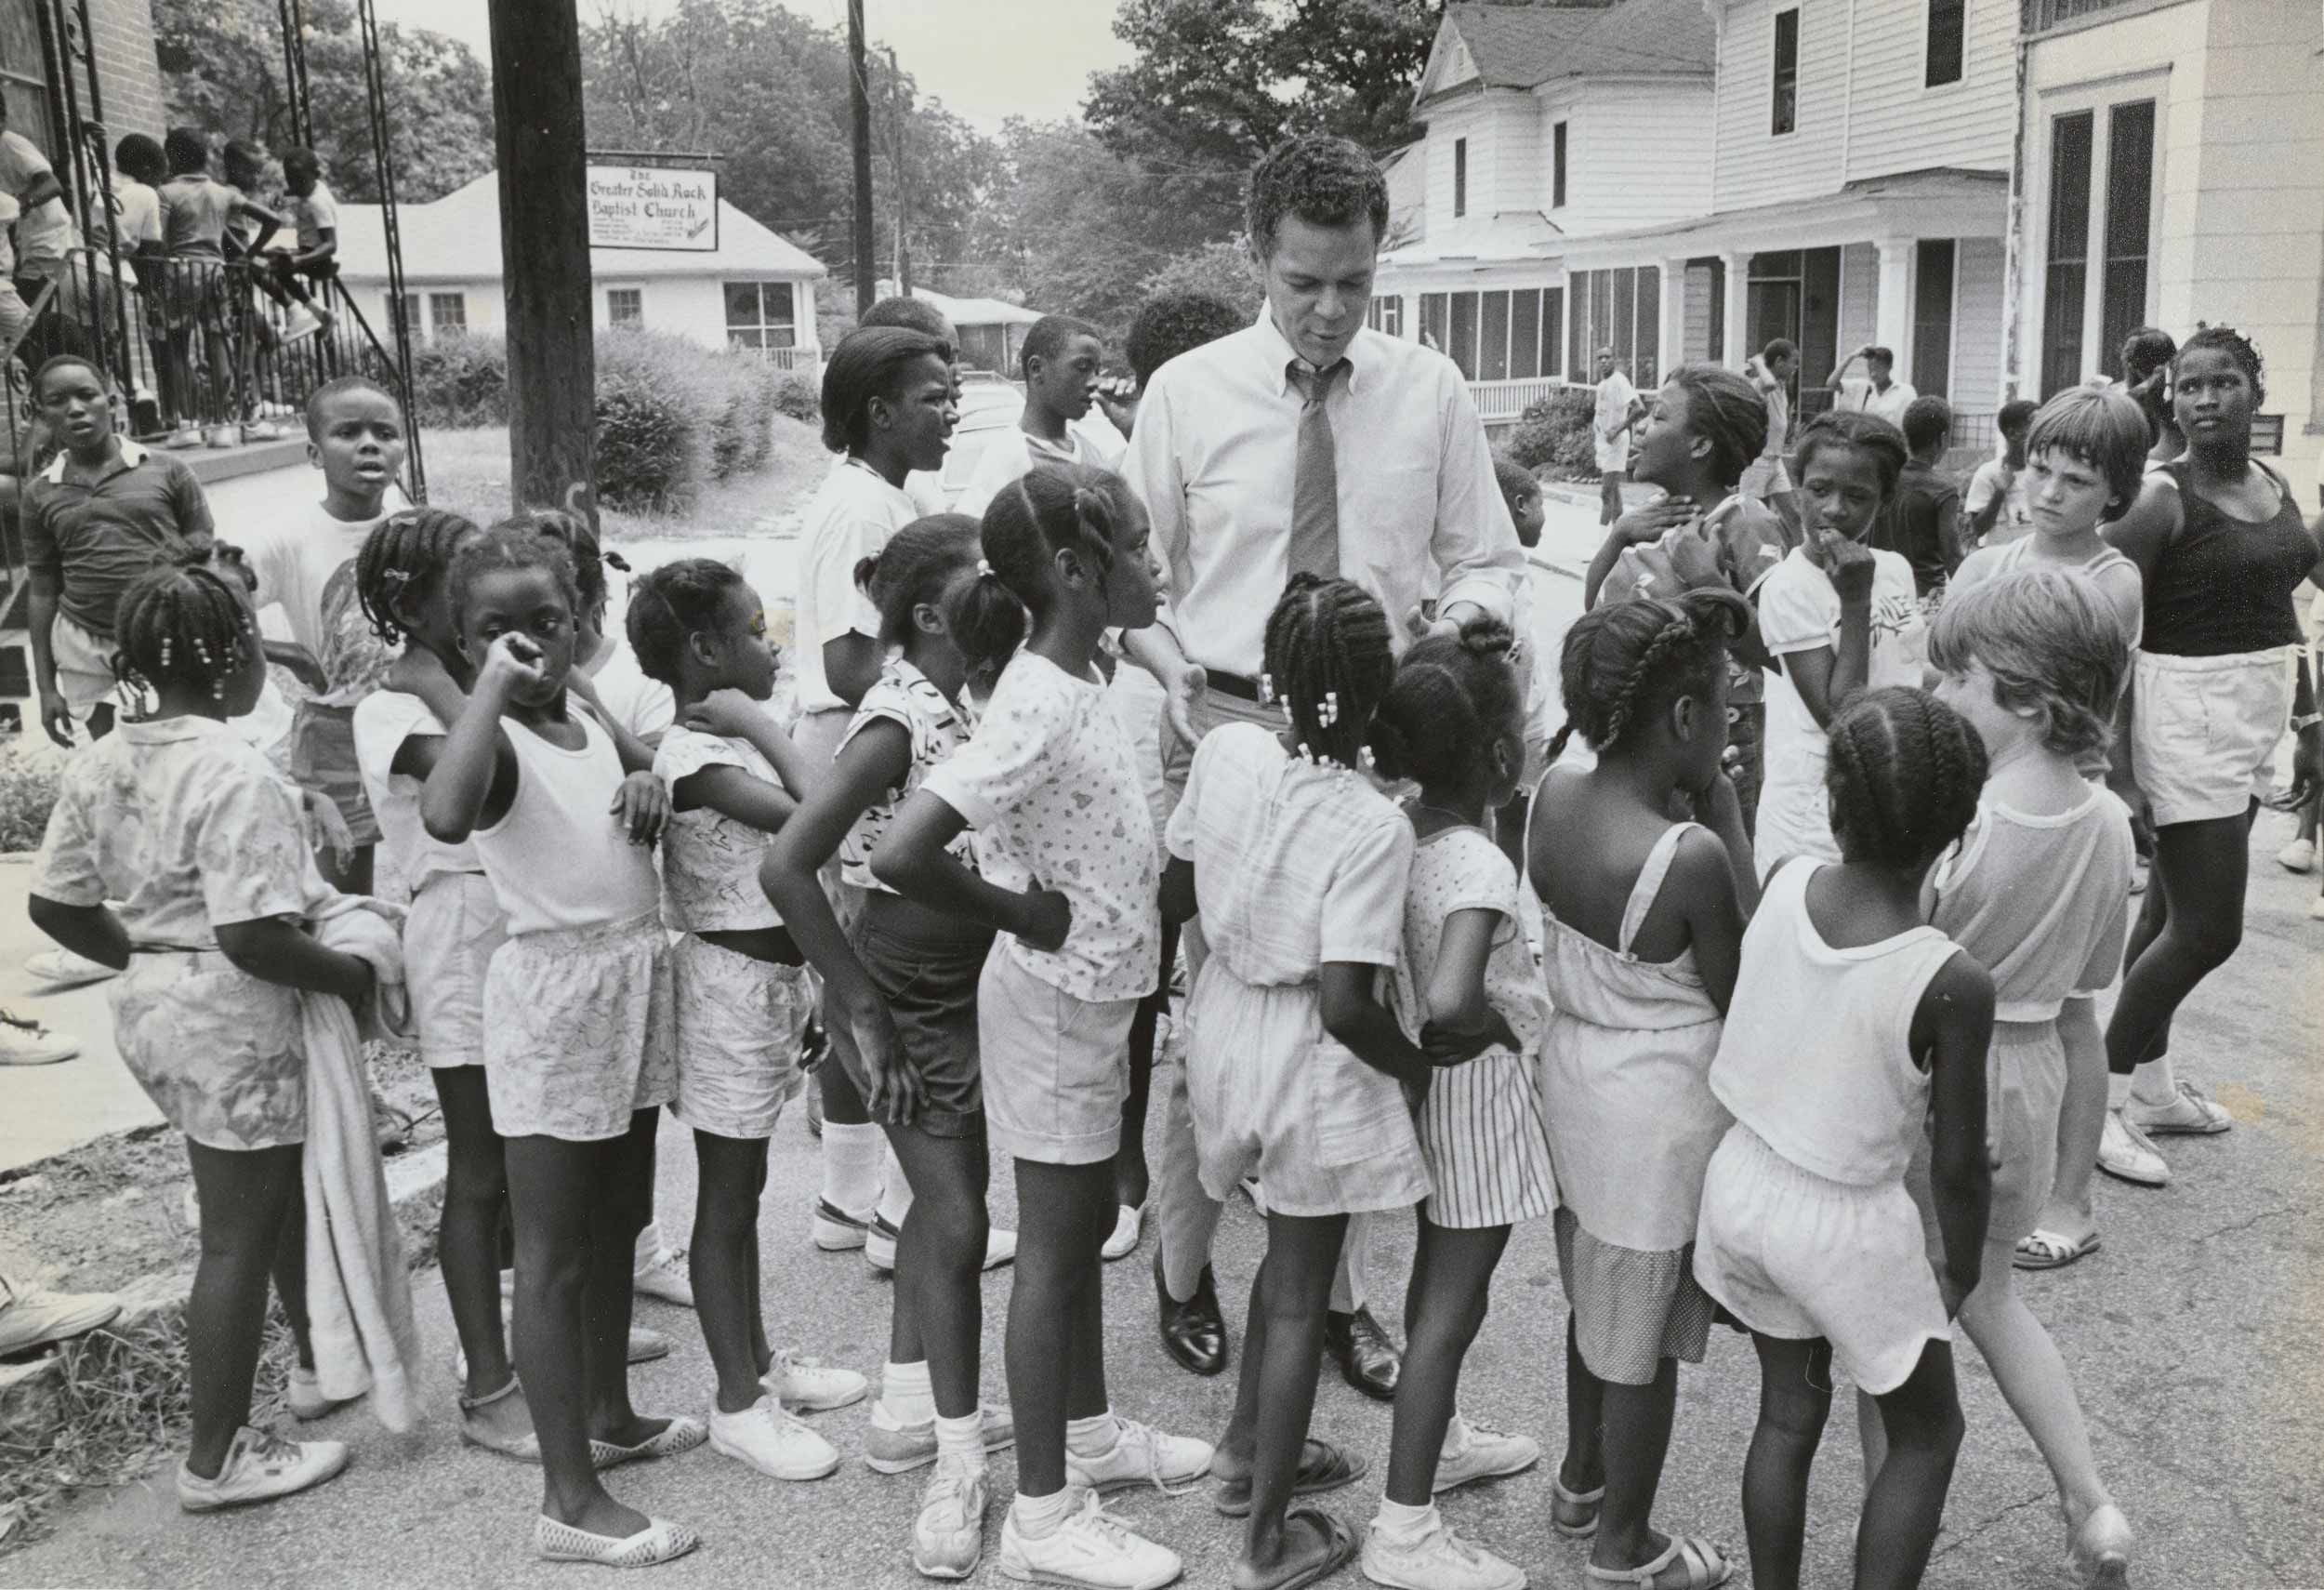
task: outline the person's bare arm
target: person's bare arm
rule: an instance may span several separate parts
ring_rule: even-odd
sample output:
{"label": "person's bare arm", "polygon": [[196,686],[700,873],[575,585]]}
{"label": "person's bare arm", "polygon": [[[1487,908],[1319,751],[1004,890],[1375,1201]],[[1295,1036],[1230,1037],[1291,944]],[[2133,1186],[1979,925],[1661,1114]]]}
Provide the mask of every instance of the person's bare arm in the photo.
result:
{"label": "person's bare arm", "polygon": [[104,905],[73,906],[34,894],[28,898],[28,914],[35,927],[71,952],[119,971],[128,965],[132,945],[125,925],[117,914]]}
{"label": "person's bare arm", "polygon": [[1195,918],[1199,912],[1195,863],[1189,859],[1172,856],[1165,868],[1160,885],[1160,906],[1164,921],[1172,924],[1182,924]]}
{"label": "person's bare arm", "polygon": [[1017,937],[1036,948],[1053,952],[1062,947],[1070,929],[1070,907],[1062,893],[1037,888],[1021,892],[999,888],[964,866],[945,849],[968,826],[958,813],[941,797],[920,788],[905,801],[868,862],[875,877],[898,893],[939,911],[985,924]]}
{"label": "person's bare arm", "polygon": [[799,749],[771,711],[737,689],[716,690],[680,716],[685,727],[719,735],[741,738],[765,757],[795,801],[803,801],[820,773],[812,758]]}
{"label": "person's bare arm", "polygon": [[859,706],[863,697],[878,679],[882,662],[882,651],[876,638],[852,630],[824,643],[823,652],[825,679],[831,690],[851,709]]}
{"label": "person's bare arm", "polygon": [[294,921],[277,917],[218,925],[215,930],[219,948],[229,961],[250,977],[304,991],[337,995],[352,1006],[361,1006],[373,990],[374,975],[371,964],[363,959],[327,948]]}
{"label": "person's bare arm", "polygon": [[1949,1318],[1979,1285],[1991,1193],[1991,1162],[1987,1136],[1986,1074],[1995,996],[1990,974],[1965,954],[1956,953],[1927,985],[1910,1027],[1910,1050],[1930,1074],[1934,1124],[1930,1175],[1945,1259],[1938,1275]]}
{"label": "person's bare arm", "polygon": [[1712,832],[1690,831],[1680,840],[1669,878],[1685,903],[1690,948],[1707,994],[1723,1015],[1729,1005],[1738,974],[1743,934],[1758,894],[1751,846],[1742,830],[1739,806],[1731,783],[1722,775],[1709,799],[1695,802],[1699,819],[1711,823]]}
{"label": "person's bare arm", "polygon": [[538,652],[516,634],[504,634],[493,643],[471,696],[455,720],[423,788],[420,803],[423,826],[430,836],[444,843],[462,843],[480,827],[491,827],[504,817],[515,796],[519,775],[514,749],[502,728],[501,718],[511,695],[520,682],[539,674]]}
{"label": "person's bare arm", "polygon": [[36,570],[30,575],[27,619],[34,681],[43,726],[55,743],[69,748],[73,744],[71,709],[58,684],[52,641],[54,626],[59,612],[60,579],[56,574]]}

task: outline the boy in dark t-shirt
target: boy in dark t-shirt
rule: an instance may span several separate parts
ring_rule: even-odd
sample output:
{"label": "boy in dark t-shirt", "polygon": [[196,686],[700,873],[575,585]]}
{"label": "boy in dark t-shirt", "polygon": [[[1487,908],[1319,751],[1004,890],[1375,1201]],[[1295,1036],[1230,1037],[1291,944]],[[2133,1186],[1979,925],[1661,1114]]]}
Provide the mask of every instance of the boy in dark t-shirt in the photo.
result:
{"label": "boy in dark t-shirt", "polygon": [[1902,428],[1910,457],[1901,473],[1884,522],[1874,531],[1873,545],[1904,555],[1912,566],[1916,588],[1924,606],[1933,610],[1941,601],[1944,589],[1961,560],[1960,495],[1956,483],[1941,472],[1940,465],[1949,443],[1952,413],[1943,398],[1916,397],[1905,411]]}

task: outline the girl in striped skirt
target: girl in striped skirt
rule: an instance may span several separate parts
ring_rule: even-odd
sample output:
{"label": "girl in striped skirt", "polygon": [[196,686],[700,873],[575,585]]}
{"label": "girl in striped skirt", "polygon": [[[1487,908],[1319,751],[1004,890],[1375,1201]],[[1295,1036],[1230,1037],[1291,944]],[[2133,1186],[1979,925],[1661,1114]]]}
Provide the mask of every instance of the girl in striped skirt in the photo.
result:
{"label": "girl in striped skirt", "polygon": [[1419,778],[1421,789],[1406,812],[1416,839],[1403,919],[1397,1003],[1408,1036],[1498,1027],[1501,1037],[1471,1061],[1434,1071],[1419,1099],[1415,1122],[1433,1191],[1421,1204],[1414,1272],[1406,1290],[1407,1354],[1398,1385],[1386,1494],[1365,1544],[1364,1570],[1377,1583],[1429,1590],[1446,1584],[1522,1590],[1522,1570],[1457,1538],[1436,1514],[1433,1493],[1529,1468],[1541,1455],[1538,1441],[1466,1424],[1455,1405],[1459,1367],[1486,1316],[1489,1285],[1515,1222],[1547,1216],[1554,1205],[1549,1147],[1534,1063],[1550,1014],[1518,916],[1519,872],[1485,826],[1514,795],[1525,764],[1523,694],[1512,658],[1512,633],[1498,620],[1479,620],[1454,635],[1427,638],[1408,651],[1374,723],[1373,745],[1383,775]]}

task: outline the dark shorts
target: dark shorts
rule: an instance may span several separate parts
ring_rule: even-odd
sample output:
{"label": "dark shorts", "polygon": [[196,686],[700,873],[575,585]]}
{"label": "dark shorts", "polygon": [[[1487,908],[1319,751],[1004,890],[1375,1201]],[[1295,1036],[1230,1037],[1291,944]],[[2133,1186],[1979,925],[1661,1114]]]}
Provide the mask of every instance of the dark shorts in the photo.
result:
{"label": "dark shorts", "polygon": [[[886,1005],[900,1037],[905,1059],[921,1084],[924,1103],[913,1124],[932,1136],[973,1139],[985,1133],[976,1005],[980,975],[996,934],[984,925],[936,913],[884,891],[868,891],[849,935],[853,950]],[[860,1093],[869,1093],[869,1080],[843,1024],[833,1023],[830,1034],[832,1052]]]}
{"label": "dark shorts", "polygon": [[353,843],[360,847],[377,844],[382,833],[363,786],[352,731],[352,708],[329,707],[304,700],[297,705],[292,735],[291,774],[302,787],[330,798],[351,833]]}

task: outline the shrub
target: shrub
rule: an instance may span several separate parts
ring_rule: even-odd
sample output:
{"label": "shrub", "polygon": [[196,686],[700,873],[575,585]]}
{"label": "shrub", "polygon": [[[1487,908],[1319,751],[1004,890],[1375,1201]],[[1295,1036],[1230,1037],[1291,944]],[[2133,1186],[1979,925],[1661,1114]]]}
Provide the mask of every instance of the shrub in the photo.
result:
{"label": "shrub", "polygon": [[1525,409],[1506,441],[1507,455],[1525,469],[1537,470],[1547,464],[1563,475],[1593,479],[1597,473],[1591,433],[1595,410],[1595,394],[1584,388],[1562,388]]}
{"label": "shrub", "polygon": [[643,331],[627,330],[598,339],[596,368],[596,484],[601,502],[626,510],[680,511],[689,506],[702,484],[714,477],[715,433],[724,410],[725,391],[711,354],[681,339]]}
{"label": "shrub", "polygon": [[39,849],[59,792],[59,764],[53,757],[33,760],[11,752],[0,757],[0,852],[26,852]]}
{"label": "shrub", "polygon": [[442,337],[412,348],[412,367],[417,422],[426,428],[468,429],[508,423],[507,351],[502,338],[480,334]]}
{"label": "shrub", "polygon": [[820,386],[817,381],[799,372],[781,372],[773,391],[773,404],[777,413],[809,425],[820,425]]}

